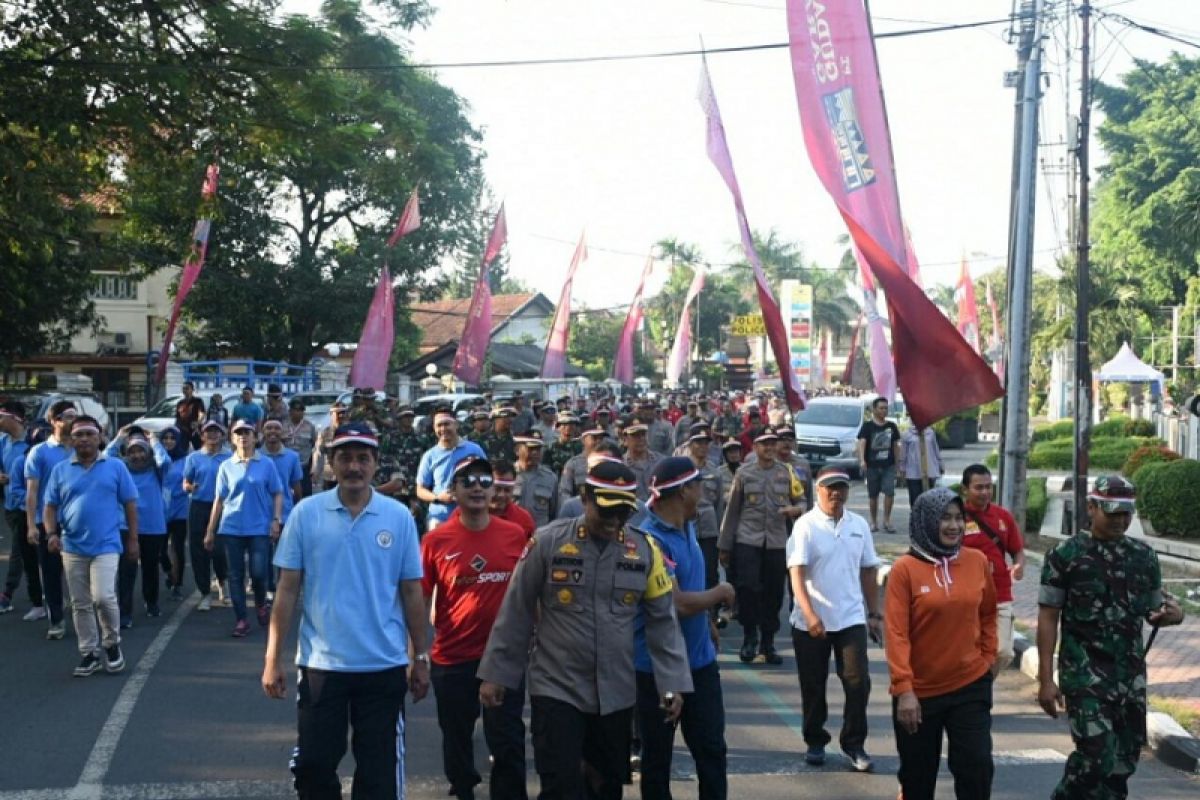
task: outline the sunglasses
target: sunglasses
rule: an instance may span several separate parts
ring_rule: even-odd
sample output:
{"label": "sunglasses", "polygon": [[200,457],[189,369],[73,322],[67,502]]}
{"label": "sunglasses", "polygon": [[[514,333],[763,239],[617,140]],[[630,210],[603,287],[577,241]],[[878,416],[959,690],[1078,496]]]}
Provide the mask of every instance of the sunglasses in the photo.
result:
{"label": "sunglasses", "polygon": [[458,486],[465,488],[469,488],[476,485],[485,489],[492,487],[496,481],[491,474],[470,474],[456,477],[455,481]]}

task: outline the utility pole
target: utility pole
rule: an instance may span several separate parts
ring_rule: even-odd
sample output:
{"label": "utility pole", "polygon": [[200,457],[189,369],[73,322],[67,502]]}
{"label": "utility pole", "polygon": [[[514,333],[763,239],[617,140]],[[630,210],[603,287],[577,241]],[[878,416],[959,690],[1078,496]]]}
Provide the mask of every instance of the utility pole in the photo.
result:
{"label": "utility pole", "polygon": [[1091,0],[1084,0],[1080,7],[1081,25],[1081,93],[1078,148],[1079,188],[1075,345],[1074,413],[1075,419],[1074,443],[1075,447],[1072,520],[1073,531],[1083,530],[1088,480],[1092,395],[1092,372],[1090,360],[1089,325],[1090,299],[1089,164],[1090,114],[1091,99],[1090,26]]}
{"label": "utility pole", "polygon": [[1031,313],[1032,298],[1034,213],[1036,189],[1037,139],[1041,71],[1043,0],[1022,3],[1022,45],[1029,48],[1022,82],[1017,192],[1010,229],[1011,233],[1008,291],[1008,351],[1002,447],[1000,505],[1012,511],[1019,525],[1023,525],[1026,502],[1026,465],[1028,457],[1028,423]]}

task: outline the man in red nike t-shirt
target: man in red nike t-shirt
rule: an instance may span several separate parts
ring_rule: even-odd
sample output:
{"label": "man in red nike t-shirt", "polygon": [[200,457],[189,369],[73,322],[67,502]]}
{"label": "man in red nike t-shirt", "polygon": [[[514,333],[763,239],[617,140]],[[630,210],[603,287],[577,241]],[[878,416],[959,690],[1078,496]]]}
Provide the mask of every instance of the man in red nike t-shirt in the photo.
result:
{"label": "man in red nike t-shirt", "polygon": [[535,520],[529,512],[513,501],[515,485],[515,467],[512,462],[502,459],[497,459],[492,464],[495,490],[489,509],[491,515],[515,524],[522,528],[528,538],[534,534],[536,527]]}
{"label": "man in red nike t-shirt", "polygon": [[[476,721],[480,715],[478,666],[515,567],[529,538],[521,527],[488,514],[494,490],[493,466],[485,459],[471,456],[456,464],[450,489],[457,507],[453,516],[427,534],[421,542],[424,596],[433,613],[435,633],[431,654],[431,677],[443,739],[443,762],[452,797],[469,799],[482,779],[475,767],[472,739]],[[526,799],[523,707],[524,690],[507,693],[502,707],[482,709],[484,736],[494,761],[490,778],[492,797]]]}

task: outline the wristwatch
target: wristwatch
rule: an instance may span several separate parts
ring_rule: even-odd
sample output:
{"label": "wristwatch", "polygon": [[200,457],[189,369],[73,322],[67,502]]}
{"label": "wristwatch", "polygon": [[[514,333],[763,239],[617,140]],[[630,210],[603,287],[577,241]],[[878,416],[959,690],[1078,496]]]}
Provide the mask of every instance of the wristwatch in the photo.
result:
{"label": "wristwatch", "polygon": [[415,661],[419,662],[424,663],[427,667],[431,665],[431,661],[429,653],[422,653],[415,656]]}

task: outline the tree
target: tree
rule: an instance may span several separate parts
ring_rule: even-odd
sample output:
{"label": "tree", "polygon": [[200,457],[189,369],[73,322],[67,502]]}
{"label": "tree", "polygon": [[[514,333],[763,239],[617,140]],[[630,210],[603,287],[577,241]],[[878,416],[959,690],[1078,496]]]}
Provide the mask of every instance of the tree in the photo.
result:
{"label": "tree", "polygon": [[[447,277],[443,293],[446,298],[467,298],[473,296],[478,279],[483,254],[493,226],[498,208],[490,208],[484,213],[477,215],[467,235],[467,242],[456,264]],[[511,276],[508,269],[509,256],[506,250],[502,250],[489,267],[489,286],[492,294],[512,294],[527,293],[531,290],[525,283]]]}
{"label": "tree", "polygon": [[[568,361],[586,370],[589,378],[594,381],[601,381],[610,377],[614,358],[624,323],[624,316],[603,311],[590,311],[583,309],[572,315],[572,329],[568,347]],[[654,366],[637,345],[635,340],[635,375],[648,376],[654,374]]]}

